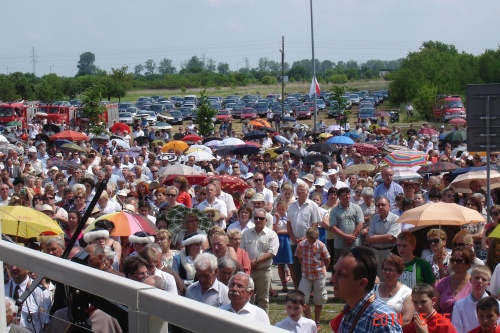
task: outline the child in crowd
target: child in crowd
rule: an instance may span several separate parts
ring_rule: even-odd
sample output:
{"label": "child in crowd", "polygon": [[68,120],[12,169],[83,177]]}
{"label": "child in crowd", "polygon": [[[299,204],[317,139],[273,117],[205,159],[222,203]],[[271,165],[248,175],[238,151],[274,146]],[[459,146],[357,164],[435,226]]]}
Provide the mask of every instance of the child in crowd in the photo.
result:
{"label": "child in crowd", "polygon": [[487,266],[483,265],[475,267],[472,271],[470,281],[472,285],[472,290],[470,295],[456,302],[453,308],[452,323],[456,328],[458,333],[466,333],[477,327],[479,325],[476,311],[472,311],[471,309],[475,308],[479,300],[489,296],[485,289],[490,285],[491,275],[491,271]]}
{"label": "child in crowd", "polygon": [[288,293],[286,297],[286,307],[287,317],[281,321],[275,324],[275,326],[283,329],[288,331],[300,333],[314,333],[318,332],[316,324],[313,320],[306,318],[302,316],[306,302],[305,301],[306,297],[305,297],[304,293],[299,290],[295,290]]}
{"label": "child in crowd", "polygon": [[499,316],[499,304],[497,300],[493,297],[490,296],[480,299],[477,304],[476,311],[479,323],[479,326],[468,332],[470,333],[500,333],[500,327],[498,326]]}
{"label": "child in crowd", "polygon": [[[315,320],[319,331],[319,322],[323,305],[327,299],[327,295],[325,283],[326,273],[326,267],[328,267],[330,262],[330,256],[325,244],[318,240],[319,232],[316,227],[311,227],[306,232],[306,238],[297,245],[296,254],[300,261],[302,270],[302,276],[298,289],[306,295],[310,295],[312,290],[314,293],[313,300],[315,307]],[[310,307],[306,305],[304,311],[306,317],[311,319],[311,312]],[[306,303],[310,300],[307,297]]]}
{"label": "child in crowd", "polygon": [[439,333],[458,333],[450,321],[447,317],[439,313],[434,309],[434,305],[437,299],[434,293],[433,287],[428,284],[418,284],[412,288],[412,301],[416,312],[412,322],[403,327],[403,333],[414,333],[418,332]]}

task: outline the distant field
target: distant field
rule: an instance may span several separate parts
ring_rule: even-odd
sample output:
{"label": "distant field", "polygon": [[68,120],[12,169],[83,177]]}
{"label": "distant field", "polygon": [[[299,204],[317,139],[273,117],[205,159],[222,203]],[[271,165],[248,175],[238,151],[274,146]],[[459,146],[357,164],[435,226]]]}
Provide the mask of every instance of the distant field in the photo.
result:
{"label": "distant field", "polygon": [[[206,89],[206,95],[216,95],[225,96],[235,94],[235,95],[256,94],[264,95],[272,93],[281,93],[281,87],[280,83],[275,85],[253,85],[231,88],[232,87],[210,88]],[[204,89],[198,88],[194,89],[186,89],[185,93],[180,90],[170,90],[166,89],[160,90],[139,90],[129,91],[122,101],[135,101],[140,97],[145,97],[155,95],[160,95],[165,97],[169,97],[179,95],[187,95],[191,94],[198,95]],[[340,86],[345,86],[350,90],[371,90],[388,89],[389,82],[381,79],[379,80],[362,80],[350,82]],[[285,94],[290,93],[307,93],[309,90],[310,82],[294,82],[285,85]],[[334,84],[321,84],[321,91],[330,91]],[[113,99],[112,101],[117,101],[117,99]]]}

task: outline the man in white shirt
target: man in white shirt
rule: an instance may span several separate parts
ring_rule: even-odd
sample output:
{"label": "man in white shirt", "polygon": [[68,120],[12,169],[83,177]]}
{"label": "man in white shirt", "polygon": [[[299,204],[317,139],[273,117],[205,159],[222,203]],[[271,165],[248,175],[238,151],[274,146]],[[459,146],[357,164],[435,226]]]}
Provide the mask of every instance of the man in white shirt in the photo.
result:
{"label": "man in white shirt", "polygon": [[274,201],[274,196],[271,190],[265,188],[265,183],[264,181],[265,179],[263,174],[259,172],[255,173],[254,174],[254,181],[256,193],[260,193],[263,194],[265,202],[265,208],[268,213],[272,210]]}
{"label": "man in white shirt", "polygon": [[346,183],[343,182],[338,179],[338,174],[339,172],[335,169],[329,169],[327,173],[327,175],[330,181],[325,184],[325,190],[327,190],[333,187],[337,189],[343,188],[344,187],[348,187]]}
{"label": "man in white shirt", "polygon": [[254,280],[247,274],[242,272],[238,272],[230,278],[228,285],[229,291],[228,297],[230,301],[230,304],[222,305],[220,309],[241,315],[255,321],[270,324],[269,318],[265,311],[258,307],[251,304],[250,301],[254,292]]}
{"label": "man in white shirt", "polygon": [[218,210],[221,214],[221,219],[215,223],[225,230],[226,225],[227,207],[224,201],[217,199],[216,194],[216,187],[213,183],[206,186],[207,199],[197,205],[197,209],[202,210],[206,208],[212,208]]}

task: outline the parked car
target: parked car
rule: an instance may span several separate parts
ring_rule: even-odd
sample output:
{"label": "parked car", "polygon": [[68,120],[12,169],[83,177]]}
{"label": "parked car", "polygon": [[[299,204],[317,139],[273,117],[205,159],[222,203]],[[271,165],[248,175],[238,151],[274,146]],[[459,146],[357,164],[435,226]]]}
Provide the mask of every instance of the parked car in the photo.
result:
{"label": "parked car", "polygon": [[370,118],[374,118],[376,119],[376,117],[374,117],[374,115],[376,111],[374,108],[366,107],[359,110],[358,117],[362,119]]}
{"label": "parked car", "polygon": [[134,123],[134,121],[132,113],[124,111],[123,112],[119,112],[119,122],[124,123],[130,125]]}
{"label": "parked car", "polygon": [[176,107],[180,107],[182,105],[184,98],[180,96],[174,96],[169,99],[174,103],[174,104]]}
{"label": "parked car", "polygon": [[217,113],[215,123],[220,123],[228,121],[233,119],[232,118],[231,111],[227,110],[221,110]]}
{"label": "parked car", "polygon": [[245,108],[246,107],[240,106],[235,106],[231,111],[232,117],[235,118],[240,118],[242,113]]}
{"label": "parked car", "polygon": [[304,105],[296,108],[295,114],[295,118],[298,119],[311,119],[312,113],[310,106],[306,105]]}
{"label": "parked car", "polygon": [[173,119],[170,123],[171,125],[173,124],[177,124],[182,125],[183,123],[184,118],[183,117],[181,111],[174,110],[170,110],[172,111],[168,112]]}
{"label": "parked car", "polygon": [[267,113],[267,112],[269,109],[269,103],[266,101],[260,101],[255,104],[255,109],[259,117],[264,118],[262,117],[266,117]]}
{"label": "parked car", "polygon": [[136,115],[139,111],[140,110],[136,107],[130,107],[126,109],[125,112],[129,112],[133,115],[132,116]]}
{"label": "parked car", "polygon": [[141,119],[145,117],[146,117],[147,121],[148,121],[149,125],[155,125],[157,122],[157,115],[154,111],[142,110],[141,110],[132,118],[137,119]]}
{"label": "parked car", "polygon": [[149,108],[150,111],[154,111],[157,114],[167,110],[164,104],[151,104]]}
{"label": "parked car", "polygon": [[359,105],[359,104],[361,100],[359,95],[357,94],[350,94],[349,97],[351,101],[351,104],[354,105]]}
{"label": "parked car", "polygon": [[247,119],[251,120],[252,119],[256,119],[257,117],[257,113],[255,109],[251,108],[245,108],[242,112],[240,117],[241,119],[242,120]]}
{"label": "parked car", "polygon": [[326,108],[326,104],[324,100],[320,98],[317,98],[316,104],[319,111],[320,110],[325,110]]}
{"label": "parked car", "polygon": [[[182,106],[179,110],[180,114],[181,113],[184,120],[192,120],[192,114],[193,116],[192,110],[191,108],[183,107]],[[169,111],[171,113],[176,110],[173,110]]]}
{"label": "parked car", "polygon": [[330,104],[330,109],[328,112],[328,116],[327,116],[329,119],[334,118],[340,117],[340,116],[344,115],[345,111],[342,109],[341,108],[337,101],[331,101]]}
{"label": "parked car", "polygon": [[123,102],[118,104],[118,111],[120,112],[125,111],[129,108],[133,106],[131,102]]}
{"label": "parked car", "polygon": [[80,107],[83,106],[83,100],[79,99],[73,99],[75,100],[70,100],[69,102],[72,106],[76,107]]}
{"label": "parked car", "polygon": [[225,109],[230,111],[235,107],[239,105],[236,103],[226,103],[225,108]]}

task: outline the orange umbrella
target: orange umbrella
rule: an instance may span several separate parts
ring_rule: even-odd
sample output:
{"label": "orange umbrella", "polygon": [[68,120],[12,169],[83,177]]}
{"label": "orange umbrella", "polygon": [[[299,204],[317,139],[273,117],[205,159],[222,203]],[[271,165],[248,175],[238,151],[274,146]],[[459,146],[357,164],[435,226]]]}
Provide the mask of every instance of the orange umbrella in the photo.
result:
{"label": "orange umbrella", "polygon": [[171,151],[169,150],[173,150],[180,149],[182,152],[189,148],[189,146],[186,142],[178,140],[174,140],[167,143],[161,148],[161,151],[165,153]]}
{"label": "orange umbrella", "polygon": [[61,140],[63,139],[73,141],[84,141],[89,140],[88,136],[79,132],[68,130],[53,135],[49,137],[49,140]]}
{"label": "orange umbrella", "polygon": [[249,125],[252,125],[254,127],[271,127],[271,126],[268,121],[267,121],[263,119],[255,119],[251,121],[250,120]]}

